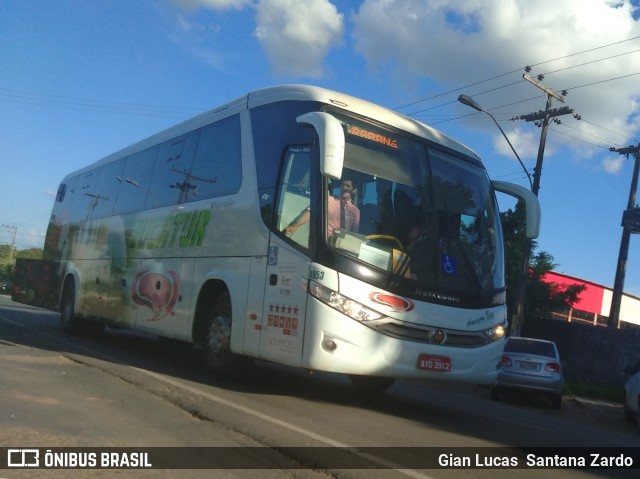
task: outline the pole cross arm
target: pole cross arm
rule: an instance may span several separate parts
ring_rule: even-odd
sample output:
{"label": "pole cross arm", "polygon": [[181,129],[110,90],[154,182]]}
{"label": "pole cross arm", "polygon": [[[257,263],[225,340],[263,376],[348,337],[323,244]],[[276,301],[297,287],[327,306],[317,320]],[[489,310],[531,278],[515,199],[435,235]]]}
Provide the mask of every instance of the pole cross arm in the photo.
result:
{"label": "pole cross arm", "polygon": [[546,111],[541,111],[534,113],[523,115],[513,118],[515,119],[524,120],[528,122],[542,120],[546,118],[551,118],[568,114],[574,113],[574,110],[571,108],[566,106],[564,107],[555,109],[551,109]]}
{"label": "pole cross arm", "polygon": [[623,148],[615,148],[613,147],[609,149],[609,151],[614,152],[625,155],[634,154],[638,154],[640,151],[640,145],[636,146],[630,146]]}
{"label": "pole cross arm", "polygon": [[621,226],[632,234],[640,234],[640,208],[636,207],[637,208],[628,209],[623,212],[623,216]]}
{"label": "pole cross arm", "polygon": [[549,95],[564,103],[565,101],[564,97],[550,88],[545,86],[537,80],[530,76],[525,73],[522,78],[533,84],[542,90]]}

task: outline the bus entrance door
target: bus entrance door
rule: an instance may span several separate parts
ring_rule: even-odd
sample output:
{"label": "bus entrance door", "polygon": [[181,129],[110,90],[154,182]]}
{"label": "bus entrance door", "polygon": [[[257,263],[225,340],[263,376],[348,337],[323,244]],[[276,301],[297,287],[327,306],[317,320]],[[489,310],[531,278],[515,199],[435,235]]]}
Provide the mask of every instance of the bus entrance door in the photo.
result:
{"label": "bus entrance door", "polygon": [[309,221],[302,221],[310,216],[310,169],[311,147],[301,145],[288,147],[284,162],[279,188],[280,192],[277,208],[276,231],[285,232],[286,228],[294,223],[300,223],[295,232],[286,232],[286,238],[272,231],[268,247],[262,332],[260,342],[260,357],[296,366],[301,364],[307,295],[305,287],[311,260],[302,252],[309,249]]}
{"label": "bus entrance door", "polygon": [[289,365],[300,365],[302,350],[307,294],[304,288],[309,270],[309,258],[285,243],[283,239],[273,235],[268,250],[263,318],[260,351],[261,358],[276,360]]}

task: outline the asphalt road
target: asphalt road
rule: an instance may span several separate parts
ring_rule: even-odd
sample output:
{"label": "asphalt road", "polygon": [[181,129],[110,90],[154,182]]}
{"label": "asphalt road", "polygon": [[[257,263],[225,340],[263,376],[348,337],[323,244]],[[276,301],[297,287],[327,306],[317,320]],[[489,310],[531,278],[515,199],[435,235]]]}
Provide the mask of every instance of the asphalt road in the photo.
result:
{"label": "asphalt road", "polygon": [[[0,479],[79,477],[353,477],[476,478],[484,477],[535,478],[545,476],[566,478],[637,477],[639,470],[513,469],[469,469],[427,468],[410,456],[424,453],[423,447],[445,448],[451,454],[494,451],[488,448],[544,447],[559,451],[567,447],[623,447],[640,449],[640,432],[623,420],[621,406],[565,398],[562,410],[552,409],[549,402],[536,398],[514,397],[501,402],[490,401],[488,389],[451,383],[398,381],[386,394],[373,396],[356,391],[343,376],[305,371],[257,361],[242,379],[224,382],[207,377],[200,369],[197,356],[190,347],[131,332],[109,330],[98,336],[70,336],[60,331],[58,314],[10,302],[9,298],[0,296],[0,448],[93,448],[206,447],[215,449],[231,467],[219,470],[157,469],[34,470],[0,469]],[[373,461],[377,470],[341,469],[337,452],[347,452],[358,459]],[[320,451],[334,455],[326,464],[309,452]],[[404,457],[417,468],[397,470]]]}

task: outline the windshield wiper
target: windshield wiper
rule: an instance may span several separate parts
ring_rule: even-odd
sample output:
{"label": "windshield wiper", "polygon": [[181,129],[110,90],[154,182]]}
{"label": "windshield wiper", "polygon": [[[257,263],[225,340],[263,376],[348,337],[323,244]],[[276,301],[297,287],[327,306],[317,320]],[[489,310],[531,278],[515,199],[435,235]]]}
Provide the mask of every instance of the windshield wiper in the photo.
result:
{"label": "windshield wiper", "polygon": [[460,251],[462,257],[465,265],[471,276],[475,287],[481,298],[484,303],[487,300],[486,293],[483,288],[477,273],[469,256],[462,242],[459,237],[455,238],[456,245]]}
{"label": "windshield wiper", "polygon": [[417,250],[417,248],[427,237],[427,233],[431,227],[433,220],[433,216],[430,222],[425,229],[424,227],[408,247],[406,251],[403,252],[404,256],[398,267],[394,269],[388,283],[388,288],[395,287],[399,285],[400,278],[405,275],[409,267],[409,262],[413,253]]}

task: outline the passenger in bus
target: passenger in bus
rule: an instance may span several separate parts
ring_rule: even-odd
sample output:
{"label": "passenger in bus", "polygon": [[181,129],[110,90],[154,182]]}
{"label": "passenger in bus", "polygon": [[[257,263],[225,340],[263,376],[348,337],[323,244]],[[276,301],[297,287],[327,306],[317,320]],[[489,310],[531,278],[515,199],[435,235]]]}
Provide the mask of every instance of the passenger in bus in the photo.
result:
{"label": "passenger in bus", "polygon": [[[340,183],[340,191],[339,196],[329,195],[327,207],[328,217],[328,235],[331,236],[336,229],[341,229],[352,232],[356,232],[359,230],[360,216],[360,211],[353,201],[357,190],[353,185],[353,181],[349,178],[343,178]],[[306,223],[310,220],[310,208],[306,208],[284,231],[288,238],[293,236],[299,227]]]}

